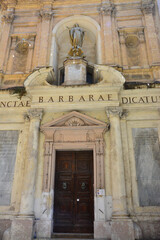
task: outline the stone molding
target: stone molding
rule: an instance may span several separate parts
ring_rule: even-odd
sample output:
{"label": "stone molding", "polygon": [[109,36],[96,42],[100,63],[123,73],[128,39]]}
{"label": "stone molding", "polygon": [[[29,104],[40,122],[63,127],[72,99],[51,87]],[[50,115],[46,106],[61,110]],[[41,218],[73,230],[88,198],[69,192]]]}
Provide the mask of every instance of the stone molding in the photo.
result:
{"label": "stone molding", "polygon": [[39,16],[43,19],[48,21],[51,20],[51,19],[53,15],[53,11],[51,10],[41,10],[39,14]]}
{"label": "stone molding", "polygon": [[28,116],[30,120],[35,119],[41,120],[42,118],[43,113],[43,109],[29,109],[27,115],[28,113]]}
{"label": "stone molding", "polygon": [[129,41],[129,40],[135,42],[136,37],[137,38],[137,42],[136,40],[137,44],[139,42],[144,42],[145,40],[144,32],[144,28],[143,27],[137,28],[133,27],[135,28],[120,28],[118,29],[120,41],[121,44],[125,44],[127,47],[127,43],[126,40]]}
{"label": "stone molding", "polygon": [[55,156],[54,152],[58,149],[68,149],[72,150],[77,149],[92,149],[95,151],[95,157],[94,161],[96,170],[95,169],[97,177],[95,176],[96,179],[95,188],[104,188],[104,132],[109,129],[107,124],[98,120],[85,115],[75,111],[61,117],[58,119],[46,124],[41,127],[41,131],[45,134],[45,140],[44,171],[43,190],[48,193],[52,188],[52,184],[54,180],[54,173],[51,167],[55,164],[51,162],[55,160]]}
{"label": "stone molding", "polygon": [[152,1],[148,0],[147,2],[143,1],[145,2],[142,2],[142,8],[141,8],[143,13],[146,14],[152,14],[154,6],[155,6],[154,2],[151,0]]}

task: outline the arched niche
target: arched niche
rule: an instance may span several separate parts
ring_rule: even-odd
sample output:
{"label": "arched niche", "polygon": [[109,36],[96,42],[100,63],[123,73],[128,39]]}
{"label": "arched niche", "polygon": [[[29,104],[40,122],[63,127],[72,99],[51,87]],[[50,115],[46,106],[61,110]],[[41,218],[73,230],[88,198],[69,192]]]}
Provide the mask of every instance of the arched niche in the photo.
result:
{"label": "arched niche", "polygon": [[52,41],[50,57],[50,66],[53,66],[55,72],[57,77],[58,77],[58,70],[63,66],[63,62],[67,56],[68,53],[71,47],[68,30],[68,28],[74,27],[72,26],[76,23],[77,23],[83,28],[85,32],[85,36],[83,46],[82,48],[86,57],[86,59],[91,65],[94,64],[101,64],[102,62],[101,46],[102,46],[101,42],[100,31],[100,25],[93,19],[89,17],[80,15],[78,15],[74,16],[68,17],[62,20],[58,23],[57,23],[53,29],[52,36]]}

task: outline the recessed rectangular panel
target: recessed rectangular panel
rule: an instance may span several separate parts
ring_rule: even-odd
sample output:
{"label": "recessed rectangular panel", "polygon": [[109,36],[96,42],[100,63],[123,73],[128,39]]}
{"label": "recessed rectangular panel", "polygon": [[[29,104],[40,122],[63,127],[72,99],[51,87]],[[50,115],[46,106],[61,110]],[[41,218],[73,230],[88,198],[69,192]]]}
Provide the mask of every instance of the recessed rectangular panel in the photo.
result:
{"label": "recessed rectangular panel", "polygon": [[11,195],[14,172],[16,157],[17,148],[19,132],[18,134],[18,131],[9,130],[11,131],[0,131],[0,205],[10,205]]}
{"label": "recessed rectangular panel", "polygon": [[134,152],[136,164],[136,170],[138,186],[139,200],[140,206],[160,206],[160,143],[158,135],[158,129],[156,128],[133,128],[132,131],[134,148]]}

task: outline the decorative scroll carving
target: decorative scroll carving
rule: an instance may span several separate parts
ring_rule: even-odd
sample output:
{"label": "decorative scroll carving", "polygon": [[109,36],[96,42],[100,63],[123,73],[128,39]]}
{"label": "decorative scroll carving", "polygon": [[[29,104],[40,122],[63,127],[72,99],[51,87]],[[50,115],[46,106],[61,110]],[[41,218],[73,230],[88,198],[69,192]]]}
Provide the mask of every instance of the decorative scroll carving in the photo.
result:
{"label": "decorative scroll carving", "polygon": [[101,14],[104,15],[111,15],[115,8],[113,4],[111,5],[109,5],[103,6],[98,9]]}
{"label": "decorative scroll carving", "polygon": [[154,4],[153,0],[146,0],[148,1],[143,1],[142,4],[142,12],[145,14],[151,14],[153,10],[154,6]]}
{"label": "decorative scroll carving", "polygon": [[133,48],[134,46],[134,48],[138,46],[139,44],[139,39],[137,35],[128,35],[125,39],[125,43],[128,48]]}
{"label": "decorative scroll carving", "polygon": [[49,21],[51,19],[53,15],[53,11],[49,10],[41,10],[40,13],[40,17],[42,17],[44,19]]}
{"label": "decorative scroll carving", "polygon": [[123,111],[121,107],[108,107],[110,108],[106,108],[106,113],[108,117],[113,116],[119,116],[121,118],[123,114]]}
{"label": "decorative scroll carving", "polygon": [[29,48],[29,41],[27,41],[27,40],[23,38],[22,40],[17,43],[15,49],[18,53],[22,53],[23,54],[27,53],[27,52]]}
{"label": "decorative scroll carving", "polygon": [[28,117],[31,119],[29,120],[33,119],[37,119],[41,120],[42,118],[43,113],[43,109],[29,109],[28,112]]}
{"label": "decorative scroll carving", "polygon": [[86,123],[82,120],[76,117],[74,117],[65,122],[65,126],[84,126],[85,124]]}
{"label": "decorative scroll carving", "polygon": [[13,12],[7,12],[6,10],[6,14],[2,16],[2,22],[8,23],[12,23],[14,19],[15,16]]}
{"label": "decorative scroll carving", "polygon": [[118,116],[122,119],[125,119],[128,115],[129,111],[125,110],[124,110],[120,107],[108,107],[110,108],[106,108],[106,113],[108,118],[111,116]]}
{"label": "decorative scroll carving", "polygon": [[142,43],[146,40],[145,39],[144,31],[142,30],[138,32],[139,39],[140,43]]}

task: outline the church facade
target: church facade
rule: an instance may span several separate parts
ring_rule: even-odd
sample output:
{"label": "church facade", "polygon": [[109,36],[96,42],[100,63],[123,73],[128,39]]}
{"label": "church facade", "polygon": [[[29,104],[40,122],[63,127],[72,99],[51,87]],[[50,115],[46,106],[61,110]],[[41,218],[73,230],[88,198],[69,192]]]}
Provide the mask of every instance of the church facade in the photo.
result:
{"label": "church facade", "polygon": [[97,239],[118,240],[160,240],[160,234],[160,4],[158,0],[89,0],[3,0],[0,4],[0,136],[0,240],[12,240],[51,239],[61,234],[80,234]]}

